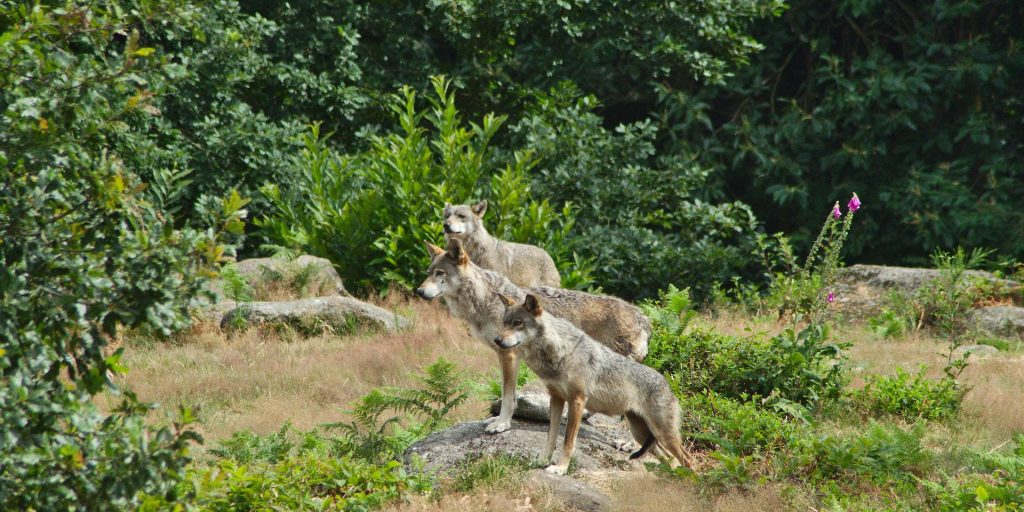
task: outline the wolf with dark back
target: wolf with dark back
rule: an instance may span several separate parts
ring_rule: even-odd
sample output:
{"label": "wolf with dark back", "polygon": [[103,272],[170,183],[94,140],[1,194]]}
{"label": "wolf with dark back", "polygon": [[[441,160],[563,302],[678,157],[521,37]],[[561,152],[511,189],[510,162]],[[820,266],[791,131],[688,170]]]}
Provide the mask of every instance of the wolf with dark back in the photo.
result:
{"label": "wolf with dark back", "polygon": [[485,200],[472,205],[456,205],[446,204],[443,211],[444,229],[446,241],[459,240],[473,262],[483,268],[497,272],[505,276],[515,284],[522,287],[546,286],[559,288],[561,280],[553,259],[544,249],[532,245],[503,241],[490,235],[483,224],[483,217],[488,207]]}
{"label": "wolf with dark back", "polygon": [[[550,420],[548,436],[543,457],[551,461],[548,471],[564,475],[575,449],[575,442],[584,409],[609,415],[626,415],[634,440],[642,446],[631,458],[639,458],[655,445],[688,467],[693,467],[680,439],[680,410],[678,401],[665,378],[653,369],[621,355],[592,339],[572,323],[546,312],[541,299],[528,293],[524,299],[501,297],[508,307],[503,317],[501,329],[492,341],[502,351],[519,352],[529,368],[534,371],[547,386],[550,397]],[[569,409],[563,446],[560,455],[554,456],[562,412],[567,401]]]}
{"label": "wolf with dark back", "polygon": [[492,434],[510,429],[512,415],[515,409],[515,394],[519,365],[519,359],[515,351],[499,349],[493,342],[505,312],[505,305],[499,296],[505,296],[523,300],[528,292],[544,297],[552,314],[560,316],[577,325],[595,339],[622,354],[639,361],[646,356],[651,327],[649,319],[637,308],[617,298],[587,294],[583,292],[542,287],[523,290],[499,273],[484,269],[474,264],[458,240],[451,240],[447,250],[427,243],[432,258],[427,277],[416,291],[418,295],[428,300],[438,298],[444,300],[453,316],[467,322],[472,334],[497,353],[502,373],[502,401],[499,415],[488,420],[486,430]]}

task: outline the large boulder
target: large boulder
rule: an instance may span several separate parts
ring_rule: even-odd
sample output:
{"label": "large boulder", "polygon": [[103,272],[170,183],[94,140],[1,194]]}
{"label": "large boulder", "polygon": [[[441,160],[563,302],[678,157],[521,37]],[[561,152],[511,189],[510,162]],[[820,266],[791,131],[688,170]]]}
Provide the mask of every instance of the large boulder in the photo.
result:
{"label": "large boulder", "polygon": [[530,470],[527,476],[527,483],[532,486],[545,489],[557,501],[561,508],[586,512],[600,512],[611,509],[611,500],[594,486],[588,483],[565,476],[556,475],[541,469]]}
{"label": "large boulder", "polygon": [[1024,307],[1012,306],[993,306],[973,309],[968,316],[968,324],[977,329],[999,337],[1024,339]]}
{"label": "large boulder", "polygon": [[[898,291],[910,298],[919,290],[941,276],[940,271],[936,269],[870,265],[859,264],[837,270],[835,281],[837,305],[839,309],[854,316],[870,316],[878,313],[887,305],[889,292]],[[999,278],[988,272],[970,270],[966,272],[968,277],[985,281],[997,288],[1007,291],[1019,289],[1021,285],[1017,282]]]}
{"label": "large boulder", "polygon": [[259,324],[279,324],[288,325],[301,331],[328,327],[337,331],[346,331],[356,326],[363,325],[390,330],[404,329],[409,326],[408,320],[380,307],[360,301],[351,297],[333,296],[274,302],[258,302],[242,303],[225,313],[220,324],[222,329],[242,328]]}
{"label": "large boulder", "polygon": [[[431,435],[413,444],[406,453],[406,458],[410,463],[414,457],[420,458],[428,471],[436,471],[441,475],[450,474],[466,463],[483,455],[509,455],[525,457],[539,462],[546,442],[548,424],[513,419],[511,430],[498,434],[487,434],[484,429],[484,421],[465,422]],[[596,424],[582,423],[577,439],[576,452],[574,456],[577,472],[633,469],[638,463],[628,460],[628,454],[619,451],[618,447],[622,439],[630,437],[629,429],[621,422],[603,421]],[[559,447],[563,438],[560,432]]]}
{"label": "large boulder", "polygon": [[[292,260],[277,258],[254,258],[241,260],[225,268],[222,273],[229,272],[237,273],[259,300],[259,294],[285,294],[292,298],[316,297],[341,295],[349,296],[338,273],[329,260],[309,255],[302,255]],[[211,282],[209,288],[216,297],[215,303],[234,298],[227,296],[225,278],[222,277]]]}
{"label": "large boulder", "polygon": [[[508,455],[524,457],[536,461],[539,467],[547,462],[540,460],[546,441],[548,427],[546,423],[513,419],[511,430],[498,434],[486,434],[484,421],[465,422],[431,435],[413,444],[405,453],[406,463],[411,464],[414,459],[422,462],[426,470],[440,476],[453,476],[469,463],[486,455]],[[608,510],[611,505],[610,499],[592,485],[575,477],[596,473],[631,471],[642,467],[640,463],[628,460],[628,454],[620,452],[617,447],[621,439],[630,436],[628,429],[620,422],[607,419],[594,423],[582,423],[578,434],[574,459],[575,472],[570,476],[554,475],[541,469],[531,470],[527,475],[527,484],[532,487],[545,489],[563,508],[595,512]],[[559,449],[563,440],[564,423],[559,436]]]}

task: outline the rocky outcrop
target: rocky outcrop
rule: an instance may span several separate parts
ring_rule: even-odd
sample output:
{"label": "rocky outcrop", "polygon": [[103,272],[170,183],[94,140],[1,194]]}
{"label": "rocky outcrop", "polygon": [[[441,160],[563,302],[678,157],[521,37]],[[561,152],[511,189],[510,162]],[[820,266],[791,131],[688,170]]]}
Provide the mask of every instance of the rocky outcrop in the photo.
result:
{"label": "rocky outcrop", "polygon": [[[425,470],[441,477],[453,475],[470,462],[489,455],[514,455],[536,461],[539,467],[545,464],[540,458],[545,445],[548,427],[546,422],[525,421],[515,418],[511,430],[498,434],[485,433],[484,421],[462,422],[446,430],[434,433],[412,445],[405,454],[407,464],[420,460]],[[526,477],[529,485],[545,488],[563,507],[596,512],[610,509],[610,500],[593,486],[578,477],[589,474],[636,470],[643,467],[639,462],[628,460],[628,454],[617,449],[623,438],[630,439],[629,429],[620,421],[595,414],[588,421],[581,424],[574,459],[575,472],[570,476],[558,476],[539,469],[530,471]],[[559,448],[563,439],[564,423],[559,438]]]}
{"label": "rocky outcrop", "polygon": [[[295,298],[330,296],[340,295],[349,296],[339,275],[331,263],[326,259],[308,255],[303,255],[291,260],[276,258],[254,258],[241,260],[230,266],[252,289],[281,287],[288,288],[288,292]],[[216,297],[215,303],[232,297],[225,297],[225,285],[222,279],[216,279],[210,283],[209,289]]]}
{"label": "rocky outcrop", "polygon": [[[435,433],[412,445],[406,453],[407,460],[417,456],[424,462],[427,470],[436,471],[440,474],[448,474],[468,461],[484,455],[516,455],[539,461],[545,444],[548,424],[513,419],[512,428],[508,431],[498,434],[487,434],[484,429],[484,421],[465,422]],[[582,472],[614,469],[625,470],[633,468],[636,463],[628,460],[628,454],[619,451],[618,446],[623,438],[631,438],[628,428],[620,422],[611,421],[594,423],[582,422],[577,440],[577,448],[574,458],[577,471]]]}
{"label": "rocky outcrop", "polygon": [[339,331],[347,331],[359,325],[364,325],[387,330],[405,329],[409,326],[408,320],[380,307],[360,301],[351,297],[334,296],[275,302],[253,302],[240,304],[225,313],[220,324],[222,329],[235,329],[261,324],[279,324],[288,325],[301,331],[326,327]]}
{"label": "rocky outcrop", "polygon": [[1024,339],[1024,307],[1012,306],[992,306],[979,308],[971,311],[968,318],[968,324],[976,329],[999,337]]}
{"label": "rocky outcrop", "polygon": [[[940,271],[936,269],[869,265],[855,265],[837,270],[835,282],[837,307],[840,311],[858,317],[864,317],[878,314],[887,303],[890,291],[898,291],[910,298],[919,290],[941,276]],[[1017,282],[998,278],[989,272],[977,271],[966,271],[970,278],[986,281],[996,288],[1009,291],[1019,289],[1021,285]]]}
{"label": "rocky outcrop", "polygon": [[975,344],[971,345],[966,345],[958,347],[953,354],[954,358],[961,358],[969,355],[973,358],[985,358],[999,353],[998,349],[992,346],[986,345],[980,345]]}
{"label": "rocky outcrop", "polygon": [[569,477],[556,475],[540,469],[530,470],[527,476],[527,483],[532,486],[545,489],[558,503],[564,509],[576,510],[584,512],[599,512],[611,509],[611,500],[592,485]]}

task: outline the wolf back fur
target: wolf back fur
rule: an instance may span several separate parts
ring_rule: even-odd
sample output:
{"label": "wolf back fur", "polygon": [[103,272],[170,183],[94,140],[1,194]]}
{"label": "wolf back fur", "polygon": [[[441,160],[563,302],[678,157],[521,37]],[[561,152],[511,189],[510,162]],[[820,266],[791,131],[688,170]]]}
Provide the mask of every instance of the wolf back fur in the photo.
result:
{"label": "wolf back fur", "polygon": [[532,245],[503,241],[490,235],[483,224],[482,218],[487,208],[487,201],[482,201],[473,205],[446,205],[443,211],[444,227],[446,241],[459,240],[473,262],[483,268],[500,273],[517,285],[523,287],[545,286],[558,287],[561,283],[560,275],[551,256],[542,248]]}
{"label": "wolf back fur", "polygon": [[[416,291],[425,299],[442,298],[453,316],[466,321],[472,334],[497,353],[502,370],[503,391],[501,412],[487,427],[488,432],[500,432],[510,428],[512,414],[515,408],[515,389],[519,363],[516,351],[499,350],[492,341],[499,330],[506,307],[500,296],[506,296],[522,301],[527,294],[501,274],[478,267],[471,261],[458,240],[451,240],[447,251],[427,243],[432,259],[427,278]],[[643,358],[646,354],[651,324],[638,308],[616,298],[550,288],[539,288],[530,290],[548,300],[551,314],[563,315],[571,321],[579,321],[581,327],[599,341],[634,358]]]}
{"label": "wolf back fur", "polygon": [[[688,467],[692,467],[689,456],[683,448],[679,434],[680,412],[678,401],[665,378],[655,370],[621,355],[594,340],[570,322],[552,315],[541,307],[543,300],[528,294],[519,306],[509,307],[503,318],[502,328],[493,342],[504,350],[518,350],[526,363],[546,384],[551,397],[549,431],[544,455],[553,464],[546,469],[564,475],[575,449],[575,442],[583,409],[610,415],[625,415],[634,438],[642,447],[634,456],[638,457],[655,444]],[[559,456],[553,456],[562,412],[567,401],[570,406],[563,447]],[[503,297],[507,304],[512,304],[514,299]]]}

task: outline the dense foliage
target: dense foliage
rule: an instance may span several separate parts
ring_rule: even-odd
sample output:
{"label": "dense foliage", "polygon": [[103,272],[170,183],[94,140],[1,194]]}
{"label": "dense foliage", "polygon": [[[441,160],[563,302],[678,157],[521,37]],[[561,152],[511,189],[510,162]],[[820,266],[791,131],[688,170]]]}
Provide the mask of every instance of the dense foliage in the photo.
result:
{"label": "dense foliage", "polygon": [[134,175],[137,153],[159,144],[145,129],[148,117],[156,115],[147,86],[159,84],[167,69],[140,40],[140,28],[178,17],[174,3],[144,2],[128,13],[101,3],[54,9],[4,3],[1,13],[5,29],[0,48],[5,70],[0,79],[0,105],[3,109],[0,132],[0,399],[0,506],[4,510],[103,510],[132,507],[141,491],[174,499],[174,485],[187,461],[188,444],[198,436],[184,428],[191,416],[172,427],[153,429],[142,423],[148,408],[128,392],[110,414],[98,412],[90,398],[104,389],[115,389],[111,377],[125,370],[118,363],[121,354],[105,348],[123,327],[144,327],[166,333],[184,323],[185,311],[206,276],[212,275],[225,252],[223,241],[228,232],[241,233],[244,201],[235,194],[221,202],[207,197],[197,203],[195,223],[211,227],[203,229],[175,229],[170,214],[159,207],[164,193],[175,194],[176,187],[147,189]]}
{"label": "dense foliage", "polygon": [[[723,86],[706,89],[671,103],[673,134],[703,148],[701,162],[724,171],[717,193],[749,203],[769,230],[802,234],[803,243],[809,243],[815,214],[810,206],[826,204],[847,189],[875,199],[846,255],[851,259],[872,262],[924,264],[935,248],[950,250],[957,246],[997,248],[1003,256],[1024,257],[1022,196],[1017,193],[1024,161],[1021,78],[1024,74],[1021,24],[1024,7],[1020,2],[926,1],[881,2],[873,0],[829,2],[795,0],[783,17],[755,25],[753,33],[765,48]],[[705,130],[689,120],[695,115],[709,120]]]}
{"label": "dense foliage", "polygon": [[526,172],[534,163],[529,154],[514,153],[503,165],[495,161],[489,146],[505,119],[488,113],[480,123],[463,123],[448,82],[436,76],[427,110],[419,109],[415,92],[407,88],[392,100],[391,107],[402,130],[396,134],[371,136],[369,151],[340,155],[325,146],[317,128],[305,140],[306,148],[295,161],[286,187],[268,182],[261,190],[276,209],[257,222],[263,229],[263,235],[280,248],[323,256],[337,263],[340,275],[354,285],[382,290],[392,285],[411,289],[417,286],[429,261],[423,240],[443,245],[441,206],[490,198],[484,221],[490,234],[506,240],[537,243],[549,251],[563,275],[563,285],[570,287],[590,284],[587,271],[573,256],[569,234],[574,222],[570,204],[557,211],[544,200],[536,200],[531,193]]}

